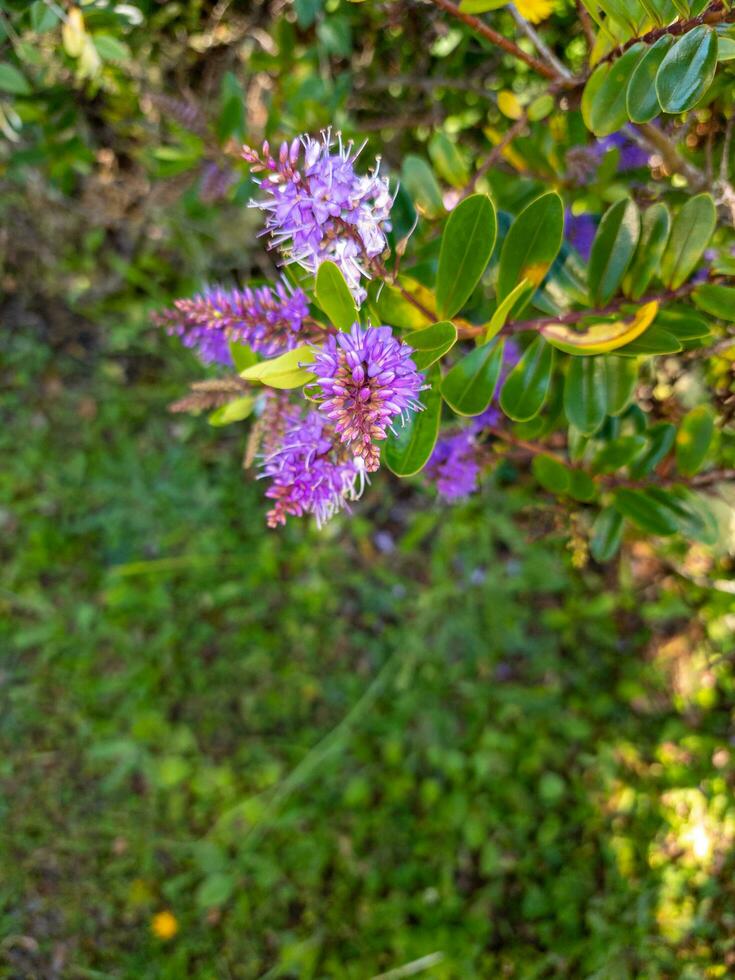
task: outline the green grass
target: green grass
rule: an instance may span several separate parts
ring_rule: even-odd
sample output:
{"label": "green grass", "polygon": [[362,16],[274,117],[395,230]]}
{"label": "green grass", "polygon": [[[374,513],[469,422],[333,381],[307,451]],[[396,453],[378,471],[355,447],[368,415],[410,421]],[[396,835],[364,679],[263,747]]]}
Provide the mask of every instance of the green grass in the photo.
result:
{"label": "green grass", "polygon": [[[175,363],[167,345],[129,357],[82,353],[77,364],[34,341],[16,339],[6,360],[0,486],[2,639],[0,958],[2,976],[154,978],[368,978],[413,962],[432,978],[726,976],[734,956],[731,837],[735,824],[728,740],[734,689],[729,661],[704,662],[707,644],[732,652],[726,599],[667,580],[661,589],[625,572],[623,589],[594,571],[576,572],[556,540],[528,521],[527,500],[509,481],[450,511],[381,477],[352,519],[334,523],[321,535],[299,522],[277,534],[264,529],[262,488],[241,474],[242,431],[166,415],[165,404],[180,393],[189,364]],[[152,917],[165,908],[178,920],[178,934],[166,942],[152,934]],[[655,648],[683,637],[683,653],[654,656]],[[695,826],[711,844],[711,854],[697,857]]]}

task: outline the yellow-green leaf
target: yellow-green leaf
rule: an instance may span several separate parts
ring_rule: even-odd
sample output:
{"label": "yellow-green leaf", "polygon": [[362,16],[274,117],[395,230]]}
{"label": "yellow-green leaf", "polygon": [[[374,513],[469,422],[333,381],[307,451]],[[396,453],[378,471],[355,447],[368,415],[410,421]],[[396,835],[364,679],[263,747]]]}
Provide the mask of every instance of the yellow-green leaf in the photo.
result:
{"label": "yellow-green leaf", "polygon": [[314,353],[309,347],[301,347],[270,360],[264,360],[252,366],[241,372],[241,377],[250,381],[257,381],[267,386],[282,389],[288,389],[300,387],[315,376],[304,366],[314,360]]}
{"label": "yellow-green leaf", "polygon": [[563,324],[553,324],[543,327],[541,332],[550,344],[567,353],[574,355],[593,355],[611,352],[633,341],[647,330],[653,322],[658,312],[659,305],[657,301],[653,301],[640,308],[630,320],[593,324],[583,332],[578,332]]}

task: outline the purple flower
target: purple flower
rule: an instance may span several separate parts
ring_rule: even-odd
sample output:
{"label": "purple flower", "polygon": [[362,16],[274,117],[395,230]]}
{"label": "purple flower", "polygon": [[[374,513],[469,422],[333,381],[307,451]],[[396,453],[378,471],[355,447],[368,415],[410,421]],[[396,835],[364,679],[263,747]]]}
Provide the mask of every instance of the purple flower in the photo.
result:
{"label": "purple flower", "polygon": [[585,261],[589,260],[590,255],[597,228],[594,218],[589,214],[574,215],[568,208],[566,214],[566,233],[568,241]]}
{"label": "purple flower", "polygon": [[480,469],[477,453],[477,447],[473,433],[469,430],[464,430],[457,433],[440,437],[425,469],[426,478],[434,482],[441,496],[448,501],[454,501],[467,496],[476,491]]}
{"label": "purple flower", "polygon": [[315,351],[315,361],[308,367],[314,372],[320,413],[333,423],[337,434],[363,462],[368,473],[379,468],[379,450],[375,443],[386,438],[388,429],[397,418],[404,422],[408,412],[420,409],[418,397],[424,383],[411,358],[412,350],[408,345],[394,338],[388,326],[362,328],[355,323],[349,333],[342,332],[328,336],[322,348]]}
{"label": "purple flower", "polygon": [[618,167],[619,173],[648,166],[649,153],[623,132],[619,131],[597,141],[597,151],[600,159],[611,149],[617,148],[620,152]]}
{"label": "purple flower", "polygon": [[275,287],[267,286],[252,288],[227,290],[220,287],[212,287],[191,299],[176,299],[173,307],[155,316],[154,321],[172,334],[179,336],[184,346],[195,348],[202,362],[231,365],[232,361],[228,346],[230,341],[246,344],[265,357],[275,356],[294,348],[310,337],[304,335],[304,322],[308,315],[308,299],[301,290],[289,291],[284,284],[278,283]]}
{"label": "purple flower", "polygon": [[245,146],[242,154],[256,172],[268,171],[259,183],[265,199],[250,204],[267,212],[266,227],[272,246],[282,250],[287,262],[295,262],[314,275],[321,262],[329,258],[339,266],[357,302],[362,302],[366,294],[360,280],[370,276],[366,264],[387,248],[386,232],[390,230],[389,216],[393,201],[386,178],[379,176],[380,160],[370,174],[359,176],[354,165],[363,147],[355,151],[353,141],[343,144],[341,134],[337,134],[336,153],[330,130],[325,130],[319,142],[305,135],[289,144],[282,143],[277,161],[270,153],[269,144],[264,142],[261,153]]}
{"label": "purple flower", "polygon": [[286,411],[284,428],[280,445],[263,459],[263,475],[272,481],[265,495],[275,503],[266,518],[270,528],[285,524],[288,516],[315,515],[319,528],[351,500],[357,499],[361,494],[366,477],[361,459],[350,457],[336,441],[334,430],[318,412],[311,411],[303,418],[299,417],[298,410],[291,406]]}

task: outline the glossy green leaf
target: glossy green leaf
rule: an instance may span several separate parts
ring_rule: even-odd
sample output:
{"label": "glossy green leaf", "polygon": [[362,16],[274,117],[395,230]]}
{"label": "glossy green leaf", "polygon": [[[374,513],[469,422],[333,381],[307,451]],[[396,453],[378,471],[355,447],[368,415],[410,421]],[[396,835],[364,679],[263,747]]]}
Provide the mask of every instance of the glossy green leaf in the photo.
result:
{"label": "glossy green leaf", "polygon": [[248,417],[252,412],[256,400],[251,396],[244,396],[219,407],[210,415],[208,420],[210,425],[218,427],[241,421]]}
{"label": "glossy green leaf", "polygon": [[682,349],[682,345],[675,335],[655,324],[635,340],[616,351],[620,356],[633,357],[661,355],[672,353],[676,353]]}
{"label": "glossy green leaf", "polygon": [[462,201],[450,214],[442,238],[436,284],[436,302],[439,316],[449,318],[455,315],[467,301],[484,272],[493,250],[497,233],[497,221],[494,206],[487,195],[475,194]]}
{"label": "glossy green leaf", "polygon": [[336,264],[330,261],[323,261],[317,271],[315,287],[315,292],[317,303],[327,316],[332,324],[340,330],[347,331],[358,321],[359,315],[351,292],[341,271]]}
{"label": "glossy green leaf", "polygon": [[718,318],[730,322],[735,322],[735,288],[721,285],[709,284],[703,284],[696,289],[693,294],[693,299],[697,307],[707,313]]}
{"label": "glossy green leaf", "polygon": [[636,123],[648,123],[661,112],[655,85],[656,76],[663,60],[673,43],[672,35],[665,34],[656,41],[642,56],[633,70],[626,92],[626,107],[629,118]]}
{"label": "glossy green leaf", "polygon": [[526,421],[535,417],[542,409],[549,391],[553,367],[553,349],[542,337],[537,337],[526,350],[518,363],[510,373],[503,386],[500,396],[500,404],[503,411],[507,416],[516,421]]}
{"label": "glossy green leaf", "polygon": [[605,357],[588,357],[586,358],[572,358],[568,364],[564,388],[564,409],[570,423],[585,435],[590,435],[598,430],[606,415]]}
{"label": "glossy green leaf", "polygon": [[532,464],[532,470],[535,477],[543,488],[555,494],[565,494],[570,488],[570,470],[561,462],[545,453],[534,457]]}
{"label": "glossy green leaf", "polygon": [[671,215],[665,204],[658,203],[646,209],[642,218],[640,238],[632,261],[623,280],[623,290],[627,296],[637,300],[643,296],[653,278],[659,271],[662,257],[668,241],[671,227]]}
{"label": "glossy green leaf", "polygon": [[667,508],[662,507],[659,501],[652,497],[645,491],[622,488],[615,491],[614,505],[618,512],[629,519],[641,529],[655,535],[668,536],[677,532],[677,524]]}
{"label": "glossy green leaf", "polygon": [[680,341],[688,341],[706,338],[711,335],[709,323],[690,306],[682,305],[666,305],[657,318],[657,324]]}
{"label": "glossy green leaf", "polygon": [[679,472],[685,476],[692,476],[696,474],[704,463],[713,440],[715,431],[715,425],[713,413],[707,405],[700,405],[691,410],[684,418],[679,427],[676,437],[676,461]]}
{"label": "glossy green leaf", "polygon": [[445,400],[455,413],[464,416],[472,416],[479,415],[487,409],[494,396],[503,361],[504,340],[478,347],[458,361],[447,374],[441,385],[441,392]]}
{"label": "glossy green leaf", "polygon": [[[541,196],[526,207],[512,224],[503,244],[500,259],[497,293],[499,303],[514,290],[524,278],[534,287],[540,285],[559,252],[563,240],[564,220],[564,207],[559,195],[553,191]],[[516,317],[532,298],[530,293],[520,299],[511,314]]]}
{"label": "glossy green leaf", "polygon": [[485,343],[495,337],[505,325],[512,309],[522,295],[527,289],[532,288],[526,279],[523,279],[500,303],[493,314],[484,334]]}
{"label": "glossy green leaf", "polygon": [[717,217],[715,205],[712,196],[708,193],[702,193],[688,200],[675,217],[668,243],[663,256],[661,266],[661,279],[668,288],[675,289],[682,285],[696,268],[713,234],[716,224]]}
{"label": "glossy green leaf", "polygon": [[315,376],[304,366],[314,360],[314,352],[308,347],[304,346],[290,351],[276,358],[259,362],[240,372],[240,376],[246,380],[257,381],[267,386],[282,389],[288,389],[300,387]]}
{"label": "glossy green leaf", "polygon": [[626,96],[630,81],[638,62],[645,50],[645,45],[637,42],[620,57],[611,62],[605,62],[597,67],[588,81],[583,96],[582,107],[583,117],[588,128],[598,137],[608,136],[622,128],[628,120]]}
{"label": "glossy green leaf", "polygon": [[664,111],[672,114],[686,111],[694,107],[706,93],[714,78],[717,62],[717,33],[712,27],[701,25],[685,33],[666,54],[656,75],[655,86],[659,102]]}
{"label": "glossy green leaf", "polygon": [[630,468],[630,474],[632,478],[637,479],[650,475],[673,448],[676,435],[676,427],[670,423],[658,423],[650,428],[646,433],[647,443],[645,451]]}
{"label": "glossy green leaf", "polygon": [[622,540],[623,518],[621,514],[611,507],[601,510],[593,525],[590,543],[590,552],[595,561],[602,563],[609,561],[618,551]]}
{"label": "glossy green leaf", "polygon": [[418,370],[424,370],[441,358],[453,347],[457,339],[457,327],[449,321],[440,321],[426,328],[406,334],[403,339],[414,351],[412,358]]}
{"label": "glossy green leaf", "polygon": [[612,299],[621,283],[634,255],[640,234],[640,214],[634,201],[625,199],[618,202],[609,209],[602,218],[593,243],[588,270],[588,282],[596,304],[604,306]]}
{"label": "glossy green leaf", "polygon": [[398,477],[409,477],[419,472],[428,462],[437,440],[441,416],[440,374],[436,366],[427,377],[430,388],[421,393],[421,402],[424,407],[422,411],[410,413],[404,426],[396,425],[384,444],[381,456],[384,463]]}
{"label": "glossy green leaf", "polygon": [[634,359],[614,356],[607,356],[602,359],[604,366],[604,379],[606,410],[609,415],[618,416],[624,412],[630,404],[635,392],[638,376],[638,365]]}
{"label": "glossy green leaf", "polygon": [[422,214],[430,218],[435,218],[444,211],[441,191],[431,168],[423,158],[413,155],[408,155],[403,159],[402,172],[402,184],[409,194],[417,210]]}

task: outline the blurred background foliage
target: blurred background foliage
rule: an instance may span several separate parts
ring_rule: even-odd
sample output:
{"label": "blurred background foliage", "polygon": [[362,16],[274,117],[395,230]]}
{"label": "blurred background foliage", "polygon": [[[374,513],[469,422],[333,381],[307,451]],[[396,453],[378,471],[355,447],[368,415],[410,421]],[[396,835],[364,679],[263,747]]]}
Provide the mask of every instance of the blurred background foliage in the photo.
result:
{"label": "blurred background foliage", "polygon": [[[150,311],[203,283],[274,272],[255,240],[258,219],[245,206],[252,189],[230,147],[331,125],[367,136],[396,172],[406,152],[441,159],[440,133],[466,164],[491,141],[500,89],[532,96],[535,82],[519,67],[414,2],[95,2],[79,5],[3,0],[0,4],[0,298],[3,313],[0,508],[2,683],[0,970],[5,977],[255,978],[374,977],[726,977],[735,970],[732,722],[734,629],[730,556],[714,564],[701,550],[629,544],[613,567],[579,566],[564,518],[501,469],[471,501],[450,510],[384,474],[351,519],[317,533],[305,523],[268,533],[260,489],[238,469],[244,435],[165,412],[198,368],[192,356],[150,325]],[[559,1],[551,30],[572,65],[586,50],[573,6]],[[511,174],[501,192],[522,202],[530,187]],[[616,199],[615,175],[593,187],[603,201]]]}

